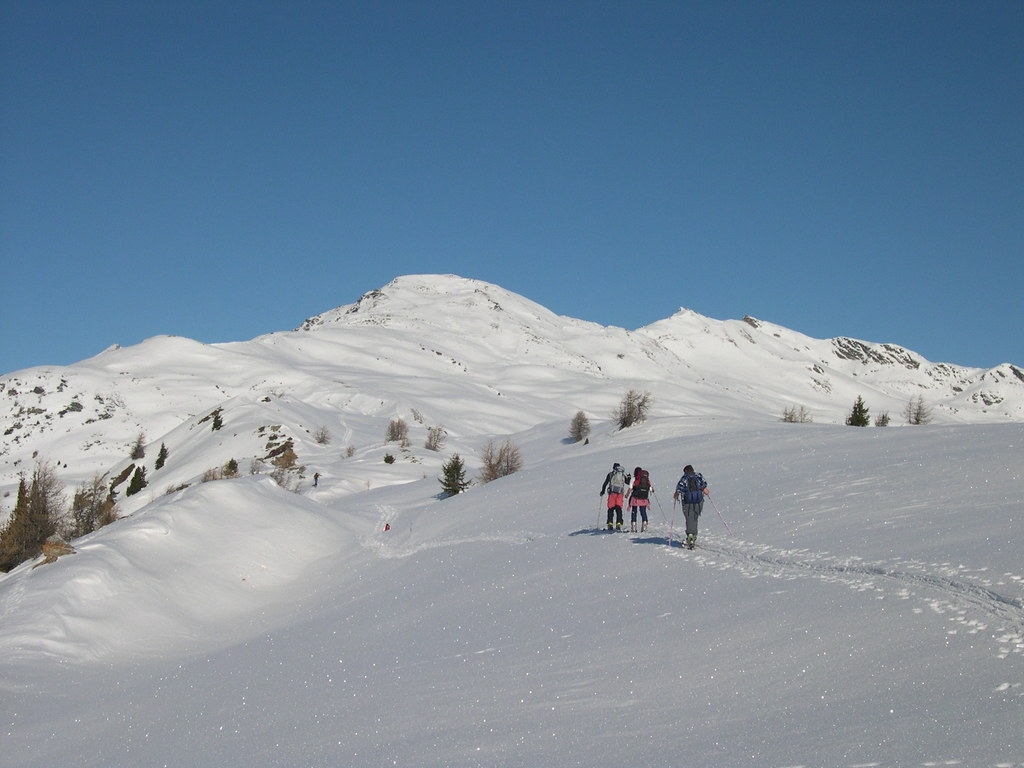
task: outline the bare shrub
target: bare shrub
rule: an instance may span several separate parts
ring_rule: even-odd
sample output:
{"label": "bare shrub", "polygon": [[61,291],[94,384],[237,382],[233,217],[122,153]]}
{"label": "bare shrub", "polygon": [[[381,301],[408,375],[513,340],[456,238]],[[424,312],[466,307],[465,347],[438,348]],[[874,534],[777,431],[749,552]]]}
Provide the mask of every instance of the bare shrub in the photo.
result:
{"label": "bare shrub", "polygon": [[916,398],[911,398],[904,409],[903,414],[906,419],[908,424],[915,425],[921,425],[928,424],[931,420],[931,410],[925,403],[923,395],[920,395]]}
{"label": "bare shrub", "polygon": [[408,439],[408,426],[404,419],[396,417],[389,421],[386,431],[386,442],[397,442],[403,444],[407,443]]}
{"label": "bare shrub", "polygon": [[145,437],[144,433],[140,432],[133,443],[130,453],[130,458],[133,460],[138,460],[145,457]]}
{"label": "bare shrub", "polygon": [[497,446],[492,439],[481,449],[481,483],[487,483],[499,478],[515,473],[522,468],[523,462],[520,450],[511,440],[506,440],[501,446]]}
{"label": "bare shrub", "polygon": [[612,413],[612,417],[616,422],[620,430],[645,421],[652,402],[652,398],[649,392],[640,393],[637,389],[630,389],[623,397],[619,405]]}
{"label": "bare shrub", "polygon": [[798,407],[794,406],[785,409],[783,413],[782,421],[788,423],[811,423],[813,420],[806,408],[802,405]]}
{"label": "bare shrub", "polygon": [[580,442],[588,437],[591,429],[590,423],[588,418],[584,412],[581,410],[575,414],[570,423],[569,430],[569,437],[575,442]]}
{"label": "bare shrub", "polygon": [[114,521],[117,516],[115,505],[107,489],[105,477],[97,474],[93,478],[91,482],[82,484],[74,493],[71,510],[71,519],[69,525],[69,534],[71,538],[78,538]]}
{"label": "bare shrub", "polygon": [[331,434],[326,426],[321,426],[315,429],[313,436],[316,442],[321,445],[328,445],[331,441]]}
{"label": "bare shrub", "polygon": [[297,492],[300,482],[305,470],[305,466],[299,465],[297,455],[294,449],[293,441],[288,439],[272,460],[274,467],[270,474],[271,478],[280,486],[285,489]]}
{"label": "bare shrub", "polygon": [[437,426],[428,428],[427,437],[425,443],[425,448],[434,451],[439,451],[443,447],[447,437],[447,433],[442,426]]}

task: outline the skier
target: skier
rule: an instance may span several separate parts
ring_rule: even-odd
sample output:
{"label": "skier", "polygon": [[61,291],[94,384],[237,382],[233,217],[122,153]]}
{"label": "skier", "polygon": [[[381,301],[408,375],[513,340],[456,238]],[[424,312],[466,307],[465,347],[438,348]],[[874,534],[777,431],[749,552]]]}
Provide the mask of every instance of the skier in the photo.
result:
{"label": "skier", "polygon": [[318,473],[314,473],[313,480],[313,486],[314,488],[318,487],[318,483],[320,476],[321,475],[317,472]]}
{"label": "skier", "polygon": [[621,530],[623,523],[623,509],[624,493],[630,481],[630,476],[626,474],[619,463],[614,463],[612,471],[607,474],[599,495],[604,496],[606,490],[608,491],[607,510],[607,530]]}
{"label": "skier", "polygon": [[639,510],[642,521],[640,531],[646,531],[648,527],[648,517],[647,512],[649,504],[649,493],[652,489],[648,472],[640,467],[636,467],[633,474],[633,484],[629,496],[629,504],[631,516],[631,532],[637,532],[637,515]]}
{"label": "skier", "polygon": [[686,465],[673,495],[674,500],[681,500],[686,526],[686,545],[688,549],[693,549],[696,542],[698,530],[698,520],[702,510],[704,497],[709,492],[707,484],[701,473],[696,472],[692,465]]}

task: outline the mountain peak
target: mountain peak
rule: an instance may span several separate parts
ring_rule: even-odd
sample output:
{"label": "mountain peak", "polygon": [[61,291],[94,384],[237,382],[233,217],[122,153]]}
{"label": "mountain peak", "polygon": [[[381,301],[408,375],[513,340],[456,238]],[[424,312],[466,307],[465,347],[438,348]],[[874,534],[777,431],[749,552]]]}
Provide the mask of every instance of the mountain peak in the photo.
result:
{"label": "mountain peak", "polygon": [[482,310],[518,316],[528,320],[542,321],[555,316],[542,306],[496,285],[483,281],[450,274],[424,274],[397,277],[383,287],[366,292],[355,303],[338,307],[308,319],[297,330],[309,331],[319,327],[341,323],[349,325],[407,325],[412,321],[433,325],[451,327],[470,316],[475,316]]}

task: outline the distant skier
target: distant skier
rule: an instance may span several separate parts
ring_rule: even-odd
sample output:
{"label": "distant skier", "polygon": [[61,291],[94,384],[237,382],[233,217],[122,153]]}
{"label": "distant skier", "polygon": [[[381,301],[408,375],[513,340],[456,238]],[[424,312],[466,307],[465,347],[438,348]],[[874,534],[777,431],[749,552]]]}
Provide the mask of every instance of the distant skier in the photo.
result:
{"label": "distant skier", "polygon": [[320,476],[321,475],[317,472],[318,473],[314,473],[313,480],[313,486],[314,488],[318,487],[318,483]]}
{"label": "distant skier", "polygon": [[607,510],[607,530],[620,530],[623,525],[623,510],[624,494],[631,478],[623,469],[619,463],[614,463],[612,471],[608,473],[600,491],[601,497],[608,491]]}
{"label": "distant skier", "polygon": [[629,502],[631,522],[631,532],[637,532],[637,516],[639,511],[642,521],[640,531],[646,531],[648,527],[648,518],[649,494],[652,489],[648,471],[636,466],[633,475],[633,484],[629,494]]}
{"label": "distant skier", "polygon": [[686,527],[686,545],[688,549],[694,549],[698,532],[698,520],[703,507],[704,495],[708,493],[708,486],[702,474],[696,472],[691,464],[686,466],[673,494],[674,500],[681,500]]}

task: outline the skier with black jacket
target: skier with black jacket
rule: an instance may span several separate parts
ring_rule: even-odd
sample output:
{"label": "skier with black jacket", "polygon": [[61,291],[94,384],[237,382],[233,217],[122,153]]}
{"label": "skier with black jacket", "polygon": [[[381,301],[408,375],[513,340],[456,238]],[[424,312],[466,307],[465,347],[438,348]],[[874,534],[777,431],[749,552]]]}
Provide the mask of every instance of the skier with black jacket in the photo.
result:
{"label": "skier with black jacket", "polygon": [[646,531],[648,527],[648,517],[647,512],[649,504],[649,494],[653,487],[650,482],[648,471],[636,466],[633,475],[633,484],[629,496],[629,502],[631,521],[631,532],[637,532],[637,514],[640,513],[642,521],[640,531]]}

